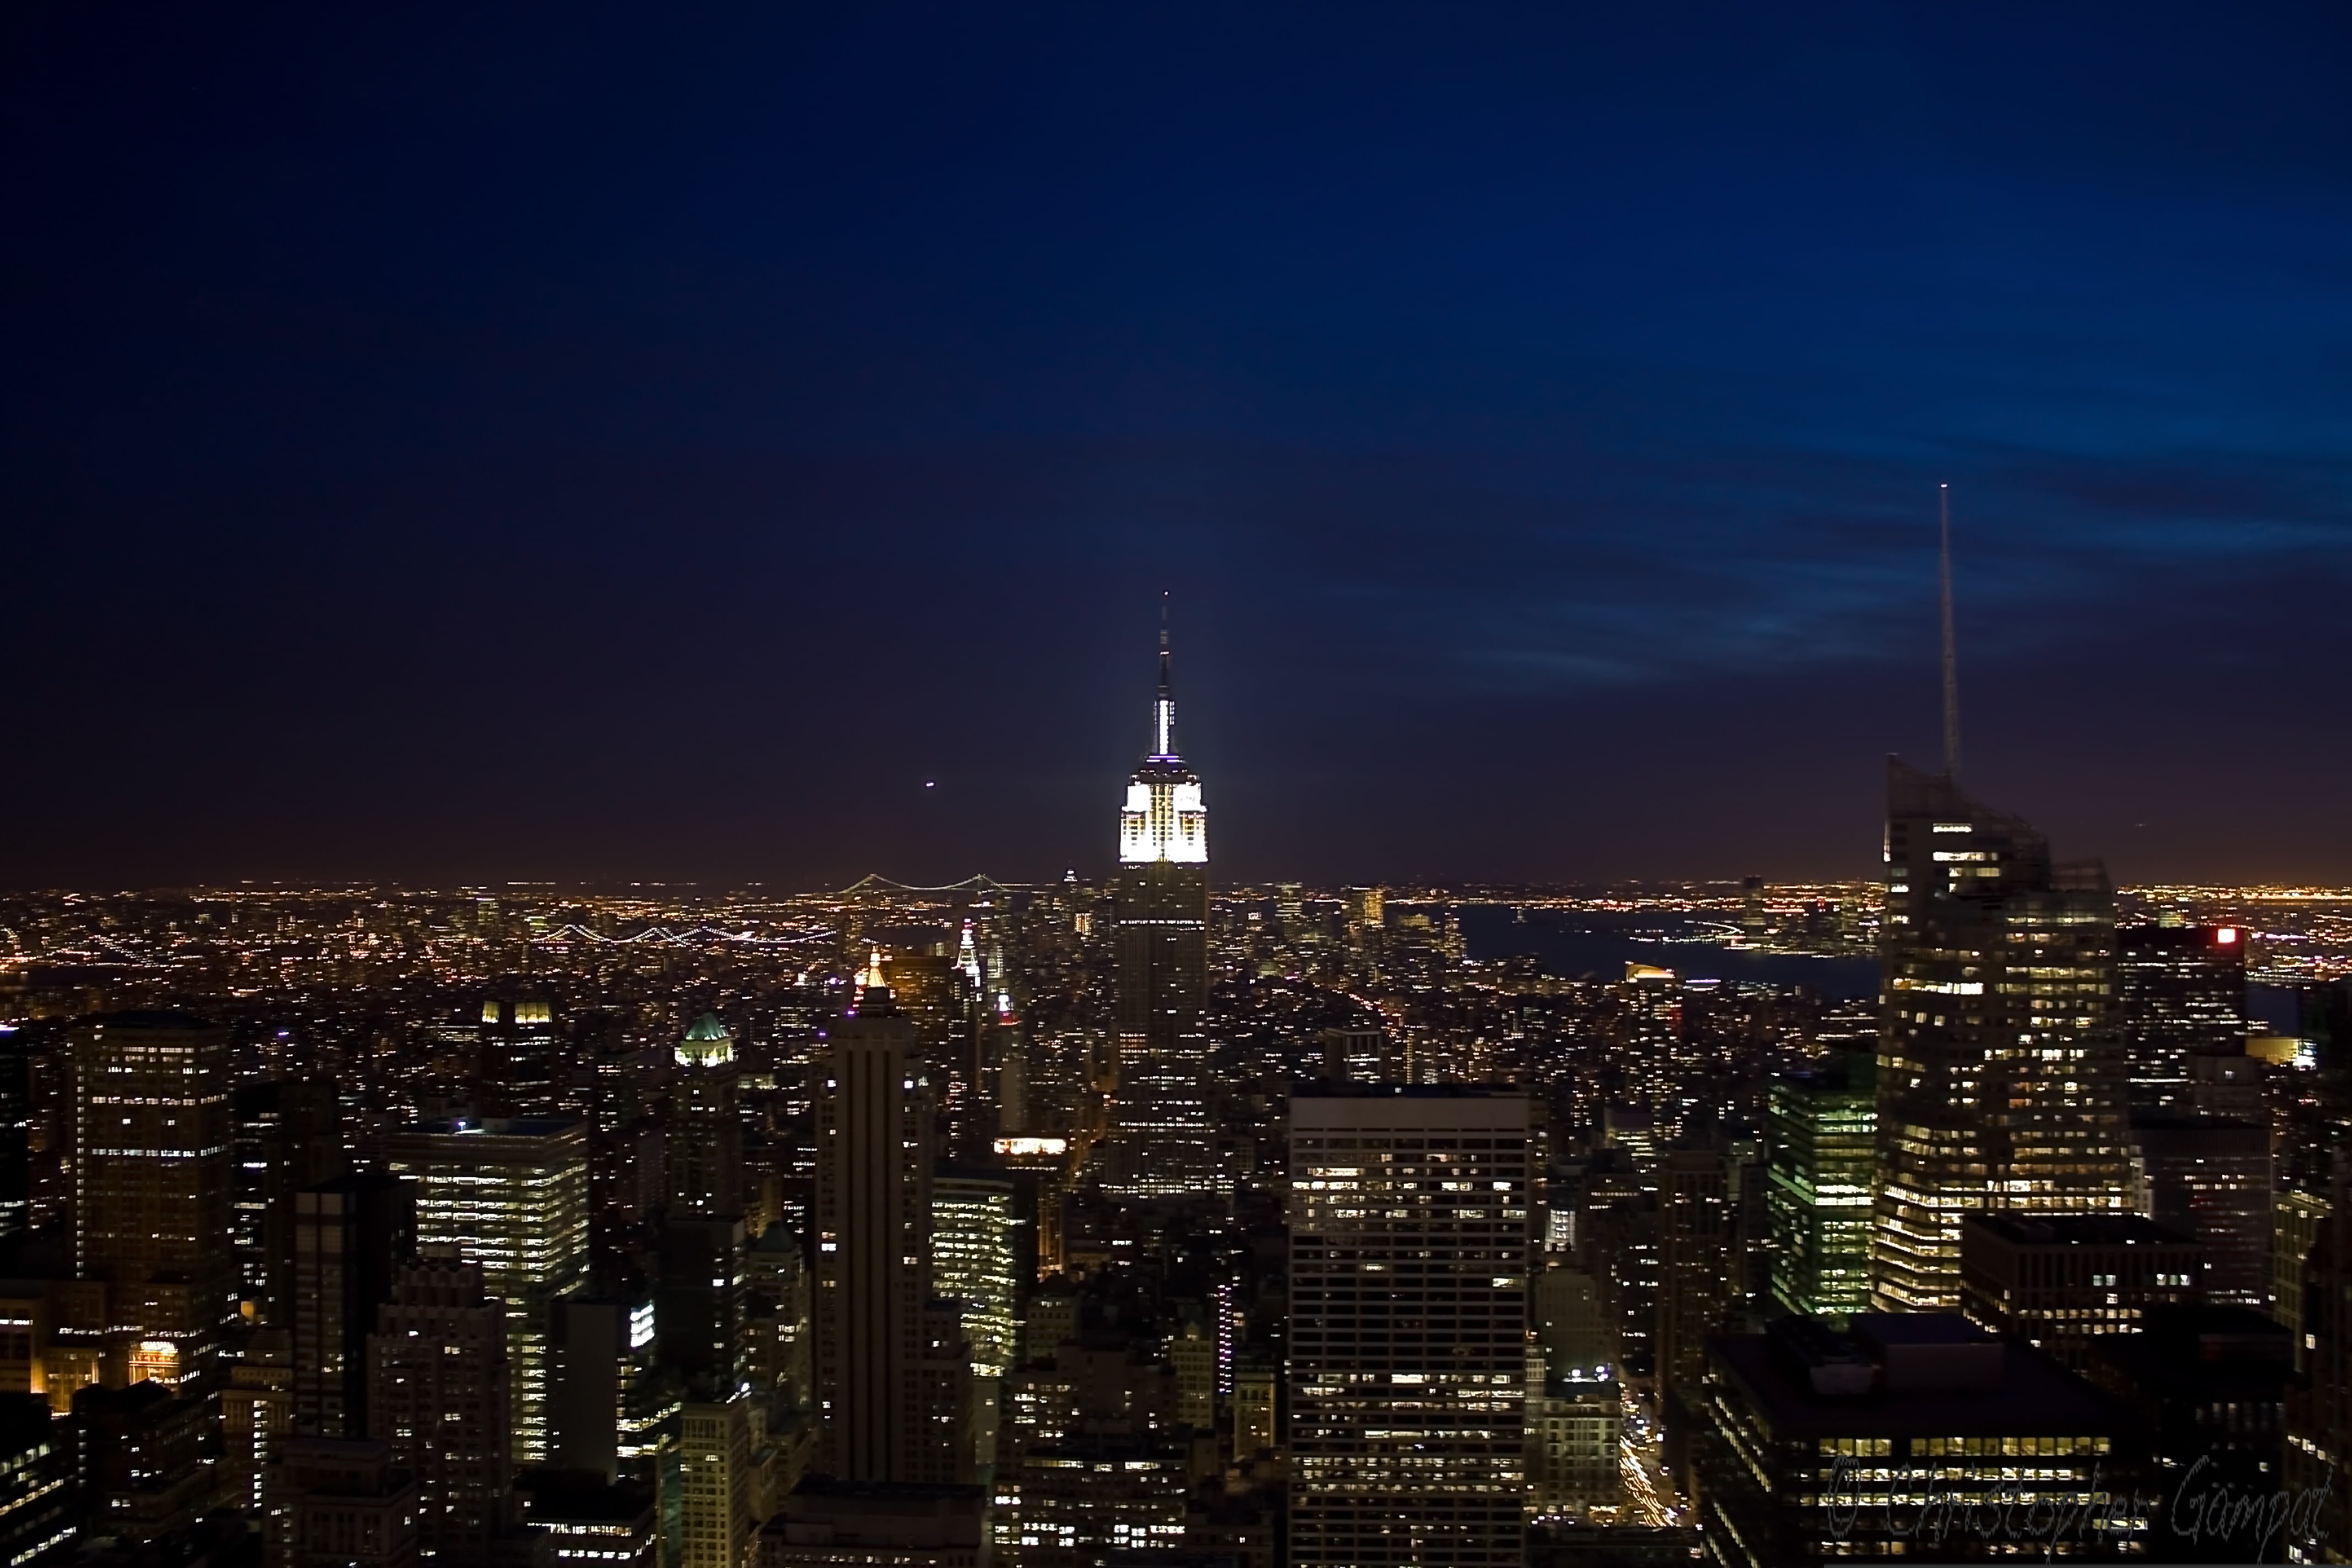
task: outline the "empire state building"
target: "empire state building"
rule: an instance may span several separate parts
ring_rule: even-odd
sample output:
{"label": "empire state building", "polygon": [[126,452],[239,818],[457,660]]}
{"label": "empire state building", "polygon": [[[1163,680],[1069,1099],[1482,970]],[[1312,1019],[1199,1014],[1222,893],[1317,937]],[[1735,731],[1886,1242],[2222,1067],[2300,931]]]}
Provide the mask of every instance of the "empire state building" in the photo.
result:
{"label": "empire state building", "polygon": [[1130,779],[1120,816],[1118,871],[1115,882],[1116,1005],[1118,1063],[1112,1119],[1115,1134],[1107,1188],[1134,1197],[1220,1194],[1229,1190],[1218,1155],[1210,1090],[1210,1053],[1202,1018],[1207,990],[1208,847],[1202,782],[1176,752],[1167,635],[1163,626],[1151,750]]}

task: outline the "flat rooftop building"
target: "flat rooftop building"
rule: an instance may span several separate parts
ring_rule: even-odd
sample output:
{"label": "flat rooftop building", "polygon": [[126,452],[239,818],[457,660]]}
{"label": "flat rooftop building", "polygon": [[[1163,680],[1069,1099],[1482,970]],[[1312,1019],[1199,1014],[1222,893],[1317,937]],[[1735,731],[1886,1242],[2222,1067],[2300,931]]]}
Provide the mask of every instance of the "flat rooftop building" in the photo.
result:
{"label": "flat rooftop building", "polygon": [[1844,1334],[1812,1318],[1782,1319],[1764,1333],[1717,1337],[1712,1345],[1708,1415],[1696,1458],[1701,1526],[1710,1563],[1744,1568],[1784,1568],[1864,1557],[1941,1561],[1962,1555],[2052,1554],[2096,1560],[2145,1554],[2152,1489],[2137,1444],[2139,1422],[2129,1409],[2037,1351],[1997,1340],[1958,1314],[1855,1314]]}

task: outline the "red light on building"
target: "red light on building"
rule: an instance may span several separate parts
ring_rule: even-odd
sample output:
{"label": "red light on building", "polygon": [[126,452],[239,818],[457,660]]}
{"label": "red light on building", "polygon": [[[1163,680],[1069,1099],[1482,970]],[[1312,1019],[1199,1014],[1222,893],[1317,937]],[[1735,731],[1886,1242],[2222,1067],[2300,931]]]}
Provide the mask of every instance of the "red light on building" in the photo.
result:
{"label": "red light on building", "polygon": [[2216,942],[2222,945],[2235,944],[2239,939],[2239,932],[2235,928],[2224,927],[2219,929],[2216,933]]}

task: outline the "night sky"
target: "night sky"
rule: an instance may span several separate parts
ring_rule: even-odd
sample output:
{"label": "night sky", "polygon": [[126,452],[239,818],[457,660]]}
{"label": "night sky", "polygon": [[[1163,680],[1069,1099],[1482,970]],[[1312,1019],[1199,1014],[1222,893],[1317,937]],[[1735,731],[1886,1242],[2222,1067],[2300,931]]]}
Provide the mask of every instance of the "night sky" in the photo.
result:
{"label": "night sky", "polygon": [[1205,774],[1220,876],[1319,879],[1871,874],[1885,752],[1937,758],[1936,484],[1953,486],[1967,784],[2123,877],[2352,879],[2352,21],[2340,6],[1969,5],[1302,6],[181,6],[18,3],[1,18],[0,657],[6,660],[0,885],[149,885],[238,878],[905,879],[1107,870],[1121,784],[1146,743],[1159,595],[1173,593],[1181,748]]}

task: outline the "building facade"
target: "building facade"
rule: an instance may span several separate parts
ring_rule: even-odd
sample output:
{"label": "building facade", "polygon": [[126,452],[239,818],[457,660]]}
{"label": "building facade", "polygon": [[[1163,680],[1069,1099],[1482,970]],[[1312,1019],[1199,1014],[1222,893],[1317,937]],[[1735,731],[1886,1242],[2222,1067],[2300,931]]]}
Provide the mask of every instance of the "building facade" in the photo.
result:
{"label": "building facade", "polygon": [[553,1302],[583,1284],[589,1262],[588,1153],[586,1123],[549,1119],[430,1121],[386,1139],[386,1168],[415,1185],[418,1246],[479,1264],[486,1287],[505,1307],[513,1459],[518,1464],[541,1463],[547,1457],[548,1346]]}
{"label": "building facade", "polygon": [[1773,1237],[1771,1291],[1774,1300],[1790,1313],[1840,1320],[1869,1306],[1870,1248],[1876,1152],[1875,1056],[1862,1052],[1839,1052],[1807,1074],[1776,1080],[1769,1093],[1768,1220]]}
{"label": "building facade", "polygon": [[932,1280],[933,1108],[914,1028],[883,985],[862,985],[857,1005],[827,1028],[817,1069],[814,1331],[819,1436],[817,1469],[845,1481],[956,1482],[969,1479],[969,1365],[958,1335],[951,1364],[942,1364]]}
{"label": "building facade", "polygon": [[1202,1016],[1208,992],[1208,847],[1202,782],[1176,752],[1168,647],[1163,631],[1152,749],[1130,779],[1120,815],[1118,868],[1114,884],[1117,1058],[1114,1121],[1116,1142],[1106,1187],[1125,1195],[1143,1197],[1214,1194],[1231,1190],[1219,1157],[1213,1104],[1211,1051]]}
{"label": "building facade", "polygon": [[76,1326],[90,1332],[132,1332],[168,1350],[174,1378],[204,1373],[238,1311],[239,1282],[232,1244],[235,1168],[229,1096],[229,1031],[192,1015],[160,1012],[108,1015],[82,1020],[71,1031],[73,1113],[74,1268],[78,1279],[104,1286],[101,1321]]}
{"label": "building facade", "polygon": [[1966,1213],[1995,1206],[2036,1213],[2119,1212],[2132,1207],[2126,1069],[2115,1011],[2115,904],[2112,886],[2097,863],[2053,864],[2044,837],[2022,821],[1990,811],[1965,795],[1949,777],[1927,774],[1890,758],[1883,957],[1881,1053],[1877,1079],[1877,1196],[1873,1240],[1873,1302],[1883,1310],[1948,1311],[1959,1302],[1959,1224]]}
{"label": "building facade", "polygon": [[1291,1317],[1286,1395],[1291,1469],[1291,1561],[1300,1568],[1518,1564],[1524,1556],[1528,1272],[1531,1248],[1528,1100],[1523,1094],[1392,1086],[1359,1092],[1293,1097],[1289,1204]]}

